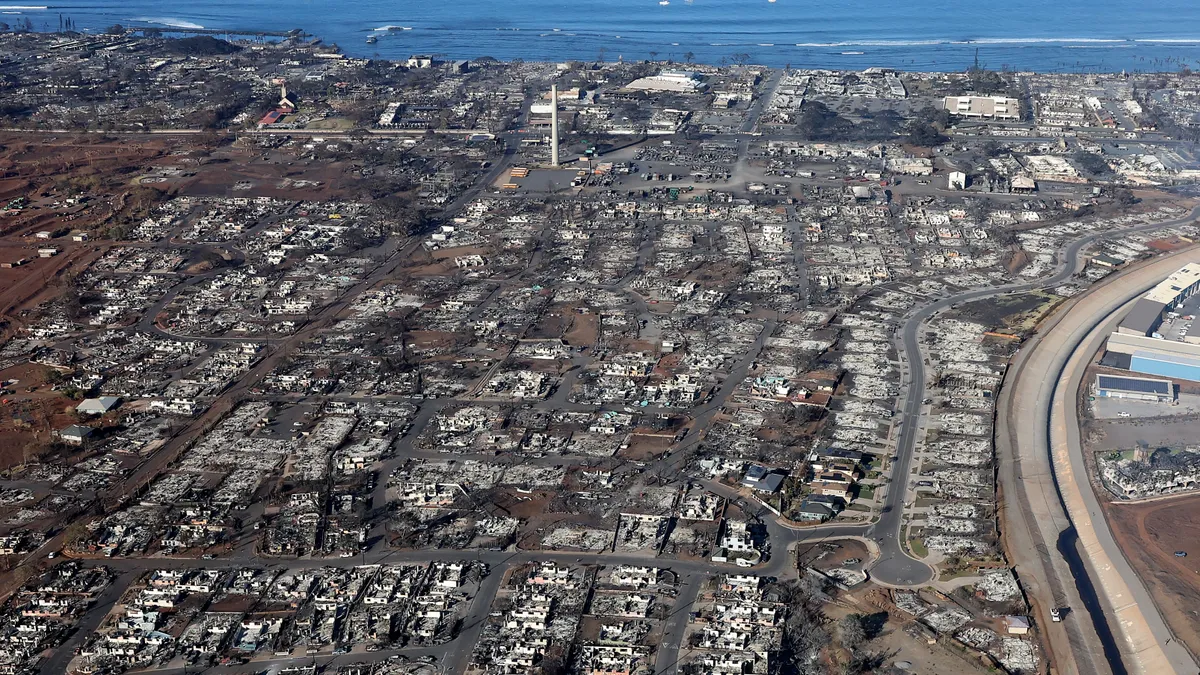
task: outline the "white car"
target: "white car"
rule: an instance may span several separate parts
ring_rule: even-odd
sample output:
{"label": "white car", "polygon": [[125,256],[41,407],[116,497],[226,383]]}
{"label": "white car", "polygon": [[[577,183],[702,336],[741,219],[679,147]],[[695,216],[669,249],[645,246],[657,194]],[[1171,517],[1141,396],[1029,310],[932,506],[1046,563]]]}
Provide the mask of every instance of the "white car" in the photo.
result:
{"label": "white car", "polygon": [[1118,411],[1117,416],[1123,418],[1127,418],[1131,417],[1131,413],[1130,413],[1126,411]]}

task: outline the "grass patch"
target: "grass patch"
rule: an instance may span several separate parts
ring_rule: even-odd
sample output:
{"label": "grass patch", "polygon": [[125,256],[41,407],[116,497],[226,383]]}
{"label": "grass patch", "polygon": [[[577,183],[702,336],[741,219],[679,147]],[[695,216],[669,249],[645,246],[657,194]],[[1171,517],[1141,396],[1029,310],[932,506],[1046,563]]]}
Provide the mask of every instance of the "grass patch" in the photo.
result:
{"label": "grass patch", "polygon": [[922,559],[928,556],[928,551],[922,538],[911,538],[908,543],[911,550],[915,556]]}
{"label": "grass patch", "polygon": [[973,570],[967,569],[958,569],[956,570],[948,570],[942,571],[939,575],[939,581],[950,581],[959,578],[970,576],[974,573]]}
{"label": "grass patch", "polygon": [[355,125],[353,121],[345,118],[326,118],[311,122],[305,126],[306,129],[313,130],[340,131],[346,131],[354,128]]}

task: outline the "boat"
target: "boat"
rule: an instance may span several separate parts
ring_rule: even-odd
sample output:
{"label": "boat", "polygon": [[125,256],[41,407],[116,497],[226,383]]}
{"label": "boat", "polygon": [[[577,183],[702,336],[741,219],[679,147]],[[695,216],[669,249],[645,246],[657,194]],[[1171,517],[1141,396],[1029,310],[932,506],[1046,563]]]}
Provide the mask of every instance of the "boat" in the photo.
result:
{"label": "boat", "polygon": [[367,44],[373,44],[377,43],[378,39],[377,37],[372,35],[367,38],[366,41]]}
{"label": "boat", "polygon": [[840,53],[842,54],[840,55],[863,55],[864,53],[865,52],[859,51],[844,51]]}
{"label": "boat", "polygon": [[660,0],[658,4],[661,6],[666,6],[670,4],[668,0]]}
{"label": "boat", "polygon": [[775,0],[768,0],[769,3],[774,3],[777,1]]}

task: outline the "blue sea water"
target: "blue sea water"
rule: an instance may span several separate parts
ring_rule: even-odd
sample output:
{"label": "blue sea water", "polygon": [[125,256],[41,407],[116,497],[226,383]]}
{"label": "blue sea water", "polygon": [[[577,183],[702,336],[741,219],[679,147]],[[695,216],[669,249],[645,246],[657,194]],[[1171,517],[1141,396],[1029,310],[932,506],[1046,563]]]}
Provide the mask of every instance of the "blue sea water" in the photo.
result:
{"label": "blue sea water", "polygon": [[490,56],[502,59],[550,60],[683,59],[690,52],[696,62],[717,63],[746,53],[752,62],[775,66],[847,68],[882,66],[913,70],[953,71],[965,69],[978,57],[988,68],[1066,72],[1121,71],[1174,71],[1185,65],[1200,71],[1200,0],[1007,0],[1003,2],[794,0],[669,0],[665,5],[655,0],[75,0],[41,3],[37,0],[0,0],[0,20],[11,24],[28,17],[36,30],[57,30],[60,15],[72,18],[78,28],[101,30],[112,24],[247,31],[303,29],[355,56],[393,58],[428,52],[451,58]]}

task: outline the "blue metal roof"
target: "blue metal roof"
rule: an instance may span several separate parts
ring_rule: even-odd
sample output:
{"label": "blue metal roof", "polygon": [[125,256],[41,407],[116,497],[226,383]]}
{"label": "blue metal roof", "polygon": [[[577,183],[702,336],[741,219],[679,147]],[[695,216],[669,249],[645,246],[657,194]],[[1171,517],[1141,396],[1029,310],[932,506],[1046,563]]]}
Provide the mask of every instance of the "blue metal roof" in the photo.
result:
{"label": "blue metal roof", "polygon": [[1137,350],[1132,355],[1133,358],[1138,358],[1148,360],[1170,363],[1180,365],[1200,368],[1200,359],[1157,351]]}

